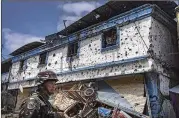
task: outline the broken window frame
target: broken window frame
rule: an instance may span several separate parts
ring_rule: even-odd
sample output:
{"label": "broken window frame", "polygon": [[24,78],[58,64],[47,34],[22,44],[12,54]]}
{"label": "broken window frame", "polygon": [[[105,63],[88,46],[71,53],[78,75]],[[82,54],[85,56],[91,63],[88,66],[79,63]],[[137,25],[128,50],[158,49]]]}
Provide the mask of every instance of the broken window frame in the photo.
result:
{"label": "broken window frame", "polygon": [[[72,41],[74,42],[70,42],[68,45],[68,49],[67,56],[68,58],[73,57],[78,57],[79,55],[79,41]],[[73,49],[72,47],[73,45]],[[73,51],[72,52],[72,50],[73,50]]]}
{"label": "broken window frame", "polygon": [[[113,27],[103,30],[102,36],[101,47],[101,52],[114,49],[118,48],[120,43],[119,36],[120,33],[118,32],[120,31],[118,26],[114,26],[116,27]],[[105,33],[110,32],[108,31],[114,30],[115,28],[116,34],[116,38],[115,43],[110,45],[106,46],[105,41],[106,41],[105,37]]]}
{"label": "broken window frame", "polygon": [[[47,57],[48,53],[49,52],[44,52],[40,54],[39,57],[39,62],[38,66],[42,66],[47,64],[47,59],[48,55]],[[43,57],[43,56],[44,56],[45,57]],[[42,60],[43,59],[43,62]]]}
{"label": "broken window frame", "polygon": [[26,64],[27,60],[20,60],[19,72],[25,71],[27,66],[27,62]]}

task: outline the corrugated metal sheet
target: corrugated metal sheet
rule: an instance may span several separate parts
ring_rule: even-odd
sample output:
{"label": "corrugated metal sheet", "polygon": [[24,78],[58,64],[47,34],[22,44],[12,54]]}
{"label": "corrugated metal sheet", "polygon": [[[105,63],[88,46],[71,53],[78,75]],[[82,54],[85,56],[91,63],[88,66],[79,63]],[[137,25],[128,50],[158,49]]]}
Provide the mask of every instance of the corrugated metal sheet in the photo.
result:
{"label": "corrugated metal sheet", "polygon": [[177,93],[179,94],[179,85],[176,86],[170,89],[170,92]]}
{"label": "corrugated metal sheet", "polygon": [[124,107],[132,110],[133,108],[131,104],[130,106],[130,104],[125,98],[121,98],[123,97],[118,93],[110,86],[104,81],[101,81],[98,83],[99,91],[97,91],[98,95],[97,94],[97,99],[98,101],[102,101],[111,105],[112,106],[122,106]]}
{"label": "corrugated metal sheet", "polygon": [[123,98],[121,94],[117,92],[110,86],[105,82],[104,81],[100,81],[98,84],[99,88],[99,91],[97,91],[97,101],[101,102],[110,106],[116,107],[124,111],[126,111],[126,112],[142,118],[148,118],[148,116],[141,114],[143,113],[136,112],[133,108],[133,106],[126,100],[128,99]]}

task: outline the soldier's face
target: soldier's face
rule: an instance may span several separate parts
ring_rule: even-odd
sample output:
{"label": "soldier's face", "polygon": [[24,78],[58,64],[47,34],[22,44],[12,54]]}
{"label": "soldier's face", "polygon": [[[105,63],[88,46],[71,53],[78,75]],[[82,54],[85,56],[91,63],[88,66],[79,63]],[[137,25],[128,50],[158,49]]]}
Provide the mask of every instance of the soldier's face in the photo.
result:
{"label": "soldier's face", "polygon": [[53,81],[48,81],[44,83],[44,85],[49,93],[51,94],[55,94],[54,93],[56,89],[56,84],[55,83],[57,82]]}

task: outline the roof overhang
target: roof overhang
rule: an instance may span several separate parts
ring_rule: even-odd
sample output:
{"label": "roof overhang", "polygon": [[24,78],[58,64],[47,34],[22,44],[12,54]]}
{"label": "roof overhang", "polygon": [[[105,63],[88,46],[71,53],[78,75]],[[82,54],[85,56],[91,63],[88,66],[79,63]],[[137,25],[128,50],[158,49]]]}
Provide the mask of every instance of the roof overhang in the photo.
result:
{"label": "roof overhang", "polygon": [[[175,18],[175,9],[177,5],[175,2],[171,1],[111,1],[94,10],[88,14],[77,21],[70,25],[66,28],[62,30],[57,33],[58,35],[62,35],[66,36],[73,33],[81,30],[88,27],[98,23],[109,19],[110,18],[123,13],[130,10],[145,4],[155,4],[158,6],[173,19]],[[98,18],[95,17],[98,15]]]}
{"label": "roof overhang", "polygon": [[34,42],[32,42],[25,45],[17,49],[10,54],[10,55],[15,56],[24,52],[26,52],[33,49],[38,47],[44,44],[44,43],[36,41]]}

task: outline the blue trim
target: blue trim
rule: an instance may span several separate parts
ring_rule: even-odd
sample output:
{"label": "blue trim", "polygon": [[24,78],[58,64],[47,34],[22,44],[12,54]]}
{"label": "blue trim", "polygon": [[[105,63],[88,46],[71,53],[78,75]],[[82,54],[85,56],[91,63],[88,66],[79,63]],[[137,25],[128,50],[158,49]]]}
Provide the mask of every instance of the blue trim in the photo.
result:
{"label": "blue trim", "polygon": [[32,78],[30,78],[18,81],[10,82],[8,83],[11,84],[23,82],[26,82],[35,80],[37,78],[34,77]]}
{"label": "blue trim", "polygon": [[108,67],[121,64],[126,63],[133,62],[146,59],[148,58],[148,55],[143,56],[137,57],[136,57],[128,59],[122,60],[111,62],[98,64],[93,66],[83,67],[74,69],[71,71],[72,70],[68,71],[62,72],[57,72],[57,75],[67,74],[81,71],[95,69],[101,68]]}
{"label": "blue trim", "polygon": [[[68,74],[77,72],[86,70],[99,69],[97,68],[110,67],[116,65],[127,63],[133,62],[146,59],[148,58],[148,55],[144,56],[143,56],[127,59],[118,61],[106,63],[98,64],[94,66],[83,67],[81,68],[74,69],[71,71],[57,72],[57,75]],[[33,78],[30,78],[18,81],[13,82],[9,82],[9,84],[17,83],[22,82],[35,80],[35,77],[31,77]]]}
{"label": "blue trim", "polygon": [[[18,55],[12,58],[12,61],[13,63],[25,58],[29,58],[30,56],[34,56],[44,52],[48,50],[48,51],[53,50],[62,46],[67,45],[70,41],[74,41],[78,39],[84,40],[84,39],[97,35],[103,30],[107,28],[113,27],[117,25],[124,25],[128,22],[133,22],[140,19],[145,18],[147,16],[151,16],[153,9],[154,6],[147,4],[144,5],[126,12],[119,15],[115,16],[104,22],[91,26],[74,33],[69,35],[68,37],[65,37],[61,39],[58,40],[62,40],[58,42],[61,44],[55,44],[53,45],[55,46],[50,48],[45,45],[40,46],[40,47],[35,49],[31,51],[26,52],[23,54]],[[79,34],[79,38],[78,36],[77,34]],[[63,41],[62,42],[62,43],[59,42]],[[69,42],[68,40],[69,38]]]}

